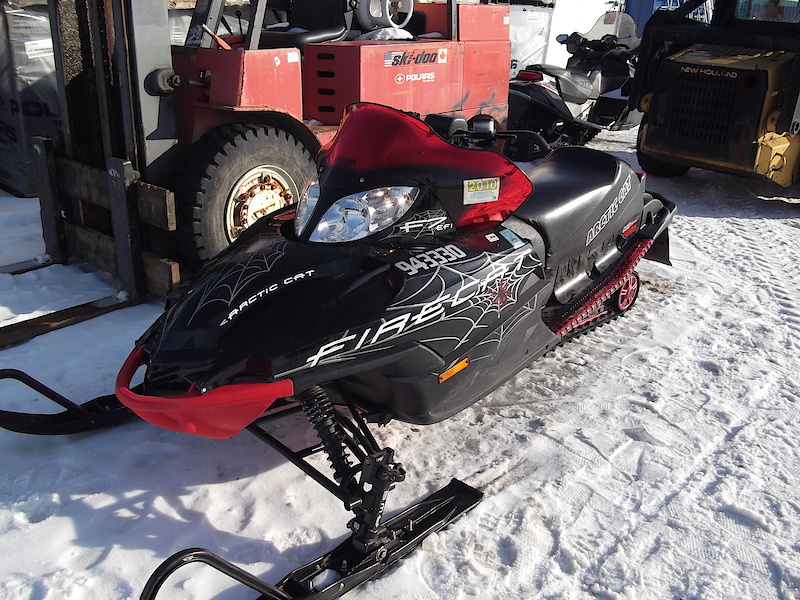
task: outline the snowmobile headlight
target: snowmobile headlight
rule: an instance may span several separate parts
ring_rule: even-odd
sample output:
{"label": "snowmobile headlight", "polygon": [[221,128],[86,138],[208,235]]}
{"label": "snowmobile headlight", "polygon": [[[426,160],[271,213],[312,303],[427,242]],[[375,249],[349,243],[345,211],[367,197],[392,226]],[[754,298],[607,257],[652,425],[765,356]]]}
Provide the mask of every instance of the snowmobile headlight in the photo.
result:
{"label": "snowmobile headlight", "polygon": [[349,195],[338,200],[328,209],[314,229],[309,238],[311,242],[336,243],[353,241],[382,230],[397,222],[411,207],[419,192],[418,188],[406,186],[389,186],[370,190]]}
{"label": "snowmobile headlight", "polygon": [[305,228],[315,208],[319,198],[320,192],[319,184],[315,181],[309,185],[298,204],[295,215],[295,219],[294,223],[296,235],[300,236]]}

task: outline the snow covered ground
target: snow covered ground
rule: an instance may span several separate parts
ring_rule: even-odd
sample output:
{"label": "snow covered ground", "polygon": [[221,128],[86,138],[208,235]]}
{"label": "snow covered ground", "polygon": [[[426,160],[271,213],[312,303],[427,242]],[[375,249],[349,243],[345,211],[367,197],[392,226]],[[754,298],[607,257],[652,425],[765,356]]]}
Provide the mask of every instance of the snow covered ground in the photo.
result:
{"label": "snow covered ground", "polygon": [[[395,422],[376,431],[379,441],[394,448],[409,474],[390,500],[390,514],[457,477],[485,492],[485,500],[382,578],[349,594],[352,599],[584,598],[635,599],[800,599],[800,191],[698,170],[676,180],[649,178],[648,187],[678,202],[680,212],[671,229],[673,266],[642,264],[642,292],[631,313],[545,356],[481,402],[443,423],[422,428]],[[0,600],[118,600],[137,597],[150,573],[171,553],[190,546],[206,547],[271,582],[345,538],[348,513],[334,499],[249,434],[220,442],[160,430],[141,421],[109,431],[62,438],[25,437],[0,430]],[[121,310],[0,352],[0,367],[23,369],[76,401],[109,392],[117,370],[137,338],[161,310],[158,302]],[[114,282],[71,266],[0,278],[0,324],[108,294]],[[43,252],[32,202],[0,196],[0,265],[27,259]],[[191,566],[173,575],[164,598],[234,600],[256,597],[203,566]],[[15,382],[0,382],[0,409],[48,405]],[[634,132],[605,135],[592,144],[635,164]],[[280,437],[307,435],[302,423],[292,417],[277,425]]]}

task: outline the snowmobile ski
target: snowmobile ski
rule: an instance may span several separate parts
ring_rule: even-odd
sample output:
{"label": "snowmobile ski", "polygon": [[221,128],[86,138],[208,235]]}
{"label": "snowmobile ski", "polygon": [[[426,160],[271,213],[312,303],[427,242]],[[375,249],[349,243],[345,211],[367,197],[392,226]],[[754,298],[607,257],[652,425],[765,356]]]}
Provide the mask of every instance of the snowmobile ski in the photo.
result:
{"label": "snowmobile ski", "polygon": [[[297,394],[298,403],[286,405],[262,417],[246,429],[279,452],[344,504],[355,516],[347,525],[354,532],[336,548],[308,564],[292,571],[275,586],[269,584],[205,549],[193,548],[176,553],[159,566],[145,585],[141,600],[153,600],[170,575],[182,566],[195,562],[204,563],[262,594],[262,600],[282,600],[300,598],[325,600],[337,598],[354,587],[378,576],[421,544],[427,536],[444,528],[479,502],[483,496],[481,492],[456,479],[427,498],[384,521],[382,517],[387,496],[396,483],[405,480],[405,472],[401,464],[394,461],[394,450],[380,447],[367,426],[369,417],[349,401],[339,410],[335,409],[328,394],[319,386]],[[291,450],[267,432],[266,424],[276,418],[301,410],[316,431],[322,443],[300,450]],[[334,476],[329,478],[305,459],[316,452],[327,455]]]}
{"label": "snowmobile ski", "polygon": [[159,590],[169,576],[182,566],[198,562],[204,563],[262,594],[258,600],[334,600],[360,584],[377,577],[415,549],[431,534],[443,529],[479,502],[484,494],[454,478],[448,485],[382,524],[386,542],[368,550],[360,548],[354,534],[330,552],[288,574],[275,586],[269,584],[205,549],[187,549],[173,555],[159,566],[148,581],[141,596],[141,600],[154,600]]}
{"label": "snowmobile ski", "polygon": [[101,396],[79,405],[64,397],[24,372],[14,369],[1,369],[0,380],[5,379],[15,380],[43,395],[65,409],[61,412],[49,414],[28,413],[0,410],[0,427],[14,432],[37,435],[62,435],[80,433],[113,426],[136,418],[135,413],[121,403],[114,394]]}

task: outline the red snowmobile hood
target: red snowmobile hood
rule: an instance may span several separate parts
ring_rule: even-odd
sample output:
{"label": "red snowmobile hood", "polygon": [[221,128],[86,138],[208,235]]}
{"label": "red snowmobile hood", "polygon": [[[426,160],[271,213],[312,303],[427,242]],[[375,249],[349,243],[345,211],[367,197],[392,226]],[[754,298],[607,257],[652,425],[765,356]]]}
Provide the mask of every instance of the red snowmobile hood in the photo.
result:
{"label": "red snowmobile hood", "polygon": [[392,174],[403,173],[404,184],[429,186],[435,191],[457,228],[473,228],[503,221],[530,195],[533,186],[525,173],[505,157],[494,151],[469,149],[457,146],[441,138],[424,121],[392,108],[372,103],[355,103],[347,106],[337,137],[320,152],[326,167],[323,187],[339,194],[350,193],[354,182],[359,182],[360,189],[391,183]]}

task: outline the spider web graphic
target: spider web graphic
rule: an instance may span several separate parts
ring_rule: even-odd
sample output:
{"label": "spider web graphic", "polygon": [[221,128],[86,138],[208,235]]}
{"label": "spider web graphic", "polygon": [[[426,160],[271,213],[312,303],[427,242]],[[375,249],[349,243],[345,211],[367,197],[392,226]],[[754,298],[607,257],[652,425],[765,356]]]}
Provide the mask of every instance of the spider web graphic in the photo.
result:
{"label": "spider web graphic", "polygon": [[473,340],[476,332],[499,325],[497,320],[506,309],[522,311],[520,315],[510,315],[511,322],[501,327],[505,333],[535,308],[536,299],[527,302],[524,307],[518,307],[517,301],[523,282],[530,279],[531,272],[541,264],[528,247],[504,256],[486,253],[479,256],[466,258],[433,268],[427,278],[417,277],[405,281],[406,291],[400,294],[401,299],[387,309],[387,315],[362,327],[346,330],[333,339],[317,346],[317,352],[310,355],[304,362],[275,376],[284,377],[314,367],[351,361],[376,352],[384,351],[401,338],[409,338],[426,329],[453,331],[453,335],[431,335],[418,339],[420,343],[437,344],[436,351],[446,355]]}
{"label": "spider web graphic", "polygon": [[[425,281],[420,278],[411,280],[417,288],[400,301],[387,309],[388,313],[396,313],[398,317],[384,316],[379,323],[346,331],[331,344],[341,345],[335,352],[281,374],[286,375],[311,367],[353,360],[367,354],[382,350],[400,338],[411,336],[421,331],[447,322],[446,328],[455,334],[444,336],[430,336],[419,339],[420,343],[435,343],[446,348],[442,353],[449,353],[470,341],[476,332],[496,325],[496,320],[504,309],[514,306],[522,283],[539,263],[528,248],[499,258],[491,254],[468,258],[437,266]],[[402,329],[379,334],[379,327],[403,315],[410,315]],[[474,288],[459,299],[459,293]]]}
{"label": "spider web graphic", "polygon": [[288,241],[280,238],[276,243],[269,244],[271,237],[259,236],[248,249],[249,255],[246,260],[241,260],[241,254],[237,255],[230,263],[227,268],[221,271],[206,283],[189,323],[206,307],[219,301],[229,308],[237,296],[250,282],[266,273],[270,272],[277,262],[285,255]]}
{"label": "spider web graphic", "polygon": [[482,352],[481,354],[473,356],[472,351],[470,354],[470,359],[472,363],[490,358],[504,342],[506,337],[522,322],[532,313],[537,309],[537,296],[534,297],[524,304],[509,320],[505,322],[499,327],[488,337],[476,344],[473,352]]}
{"label": "spider web graphic", "polygon": [[[464,265],[475,261],[475,257],[439,266],[424,286],[399,303],[389,308],[390,311],[406,310],[410,308],[419,310],[432,302],[438,301],[445,305],[459,302],[456,309],[450,312],[446,311],[435,321],[427,322],[404,333],[410,333],[446,320],[452,324],[453,335],[421,338],[419,342],[451,345],[450,352],[469,342],[481,330],[494,326],[504,309],[516,306],[522,283],[539,263],[533,257],[529,248],[497,259],[496,255],[484,254],[479,263],[465,270]],[[415,298],[423,296],[430,299],[431,289],[438,289],[436,299],[415,303]]]}

